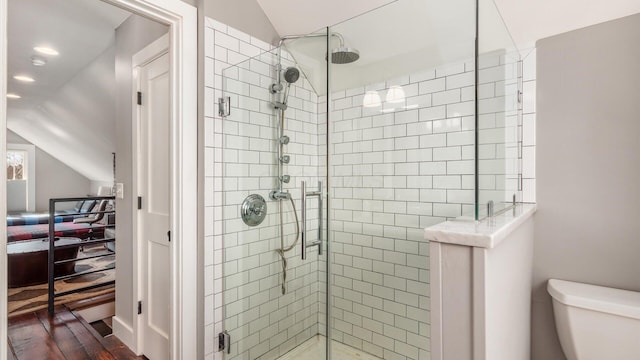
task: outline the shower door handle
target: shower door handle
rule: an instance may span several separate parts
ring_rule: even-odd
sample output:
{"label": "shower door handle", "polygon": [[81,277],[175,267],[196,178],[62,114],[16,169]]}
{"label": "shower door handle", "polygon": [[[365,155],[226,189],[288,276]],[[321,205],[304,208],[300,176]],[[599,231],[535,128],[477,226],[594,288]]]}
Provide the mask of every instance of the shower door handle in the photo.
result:
{"label": "shower door handle", "polygon": [[306,238],[306,182],[301,180],[301,226],[300,224],[301,232],[301,254],[302,260],[306,260],[307,256],[306,251],[306,247],[307,243]]}
{"label": "shower door handle", "polygon": [[[301,185],[301,232],[302,260],[306,260],[307,256],[306,249],[310,247],[318,246],[318,254],[322,256],[322,233],[323,215],[322,217],[323,209],[323,185],[322,180],[318,182],[319,191],[306,192],[306,182],[302,180]],[[308,196],[318,196],[319,200],[319,221],[318,240],[311,243],[307,243],[306,224],[306,204]]]}

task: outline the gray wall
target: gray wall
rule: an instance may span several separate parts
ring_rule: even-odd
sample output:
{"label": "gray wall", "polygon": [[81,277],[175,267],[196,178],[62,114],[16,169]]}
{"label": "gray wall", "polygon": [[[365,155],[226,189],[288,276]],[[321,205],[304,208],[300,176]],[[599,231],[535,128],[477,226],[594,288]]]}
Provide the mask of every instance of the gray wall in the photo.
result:
{"label": "gray wall", "polygon": [[640,56],[640,14],[540,40],[537,44],[537,196],[538,208],[535,225],[532,344],[532,358],[538,360],[564,359],[555,330],[550,298],[545,289],[547,279],[556,278],[640,291],[640,179]]}
{"label": "gray wall", "polygon": [[[36,147],[35,161],[36,163],[36,211],[48,211],[48,199],[59,197],[74,197],[87,195],[90,191],[90,180],[85,177],[39,148]],[[32,144],[12,131],[7,129],[7,142],[18,144]]]}
{"label": "gray wall", "polygon": [[[90,194],[90,180],[75,171],[49,154],[36,147],[36,211],[47,211],[49,208],[49,199],[52,198],[85,196]],[[55,208],[63,208],[75,205],[73,202],[68,204],[61,204]]]}
{"label": "gray wall", "polygon": [[204,0],[204,15],[209,17],[271,44],[277,44],[280,37],[256,0]]}
{"label": "gray wall", "polygon": [[116,109],[116,182],[124,184],[124,199],[116,201],[117,212],[116,217],[116,250],[118,255],[116,262],[117,269],[116,292],[116,317],[132,326],[133,318],[133,264],[132,252],[133,248],[132,219],[134,215],[132,207],[132,152],[132,108],[133,104],[132,83],[132,56],[168,31],[168,27],[136,15],[132,15],[116,29],[116,82],[117,86]]}

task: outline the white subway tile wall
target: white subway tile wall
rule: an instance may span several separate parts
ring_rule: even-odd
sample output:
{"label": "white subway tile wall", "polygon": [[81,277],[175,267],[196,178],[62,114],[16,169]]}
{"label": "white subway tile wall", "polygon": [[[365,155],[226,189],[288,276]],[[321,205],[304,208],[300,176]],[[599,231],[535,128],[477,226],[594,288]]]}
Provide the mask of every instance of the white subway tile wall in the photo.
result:
{"label": "white subway tile wall", "polygon": [[[213,65],[213,88],[206,87],[210,106],[221,96],[231,96],[231,114],[223,119],[212,109],[206,113],[206,147],[213,150],[213,156],[206,156],[205,162],[214,169],[207,173],[207,183],[213,186],[213,196],[208,196],[206,216],[213,216],[213,226],[208,226],[206,243],[213,242],[213,261],[208,260],[205,275],[205,303],[212,304],[215,314],[207,316],[207,339],[214,345],[207,348],[209,357],[221,358],[221,353],[212,353],[218,343],[211,336],[224,329],[228,331],[233,339],[230,359],[276,358],[320,332],[318,324],[319,277],[317,255],[310,251],[308,260],[301,262],[299,245],[287,253],[287,294],[281,294],[282,264],[276,249],[280,248],[280,228],[279,205],[283,208],[284,247],[294,243],[297,231],[290,202],[278,202],[269,200],[269,192],[277,188],[277,127],[279,119],[271,104],[274,99],[268,90],[275,78],[275,59],[272,53],[263,53],[271,46],[209,18],[206,32],[207,62]],[[284,185],[299,205],[300,193],[298,186],[305,179],[312,187],[318,182],[318,143],[317,96],[303,75],[291,88],[285,118],[285,133],[291,140],[283,149],[291,158],[283,173],[291,176],[291,182]],[[240,216],[240,206],[245,197],[256,192],[267,200],[268,215],[262,224],[252,227],[244,224]],[[307,226],[318,229],[317,204],[316,204],[308,206],[310,216]],[[283,51],[284,67],[291,63],[290,56]]]}
{"label": "white subway tile wall", "polygon": [[[473,91],[475,78],[473,61],[453,64],[358,89],[335,92],[330,98],[333,102],[331,146],[332,182],[331,228],[332,232],[332,315],[334,339],[384,359],[429,359],[430,337],[429,259],[428,244],[423,238],[423,228],[466,213],[473,214],[474,188],[474,119]],[[407,100],[400,103],[384,102],[389,88],[401,83]],[[377,91],[383,102],[379,107],[362,107],[363,90]],[[327,97],[321,96],[320,115]]]}
{"label": "white subway tile wall", "polygon": [[[332,93],[331,176],[332,304],[333,339],[386,359],[428,359],[430,343],[428,243],[422,239],[423,228],[450,218],[474,214],[474,79],[473,62],[467,61],[424,71],[381,83]],[[239,205],[248,194],[257,193],[268,199],[268,193],[276,187],[276,119],[268,89],[274,78],[274,55],[261,53],[272,48],[267,44],[207,17],[205,31],[205,349],[206,359],[222,359],[216,336],[223,328],[233,333],[232,359],[276,358],[317,333],[324,334],[325,258],[310,249],[308,260],[302,263],[298,247],[288,254],[288,294],[280,294],[281,263],[275,251],[280,245],[278,203],[268,200],[269,214],[262,225],[249,228],[239,219]],[[287,186],[299,207],[299,182],[306,179],[311,189],[326,173],[326,96],[318,97],[303,76],[293,87],[284,123],[291,141],[284,149],[292,158],[285,171],[293,179]],[[503,144],[512,134],[504,131],[514,124],[504,116],[510,83],[505,85],[505,75],[514,70],[498,55],[481,59],[484,82],[477,88],[485,110],[480,119],[481,143],[479,154],[486,169],[480,176],[480,189],[501,191],[508,187],[504,159],[510,147]],[[526,105],[527,91],[535,88],[535,76],[527,77],[530,64],[525,61],[525,99],[523,128],[515,131],[522,131],[523,157],[525,201],[536,198],[526,190],[535,184],[535,173],[527,162],[535,152],[534,110]],[[232,114],[223,120],[217,113],[217,99],[223,95],[222,88],[232,96]],[[285,202],[285,245],[293,243],[295,228],[290,205]],[[384,102],[389,87],[401,84],[407,98],[399,105]],[[379,108],[361,107],[365,92],[377,90],[383,103]],[[312,198],[308,208],[310,229],[317,229],[317,202]],[[285,61],[292,61],[285,51]]]}

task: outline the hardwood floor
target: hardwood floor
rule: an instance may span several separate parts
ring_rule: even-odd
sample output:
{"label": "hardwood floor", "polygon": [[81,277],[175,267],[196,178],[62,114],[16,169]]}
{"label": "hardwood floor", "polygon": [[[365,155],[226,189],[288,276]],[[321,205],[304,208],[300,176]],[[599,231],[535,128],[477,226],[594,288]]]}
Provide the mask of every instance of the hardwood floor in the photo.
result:
{"label": "hardwood floor", "polygon": [[118,339],[114,335],[103,338],[85,321],[74,313],[63,306],[57,306],[54,317],[50,317],[46,310],[17,316],[9,319],[8,329],[9,337],[9,360],[43,360],[47,359],[64,360],[88,360],[135,359],[147,359],[143,357],[138,357],[132,352]]}

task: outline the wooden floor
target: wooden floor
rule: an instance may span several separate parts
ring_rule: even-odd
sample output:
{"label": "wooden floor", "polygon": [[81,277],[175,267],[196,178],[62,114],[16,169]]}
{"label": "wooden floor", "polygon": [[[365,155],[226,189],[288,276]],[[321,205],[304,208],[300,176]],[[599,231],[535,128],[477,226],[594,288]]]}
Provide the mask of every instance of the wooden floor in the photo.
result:
{"label": "wooden floor", "polygon": [[115,359],[147,359],[135,355],[118,339],[114,335],[103,338],[83,319],[63,306],[58,306],[54,316],[50,317],[46,310],[17,316],[9,319],[9,349],[8,360],[24,360],[67,359],[71,360],[92,359],[106,360]]}

